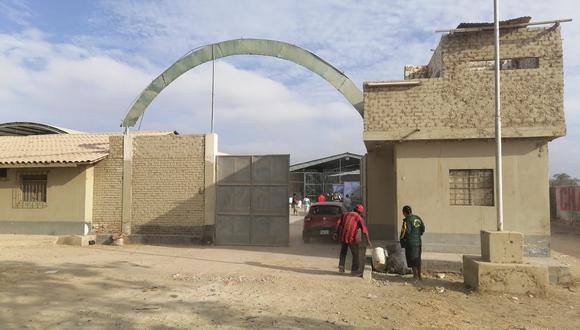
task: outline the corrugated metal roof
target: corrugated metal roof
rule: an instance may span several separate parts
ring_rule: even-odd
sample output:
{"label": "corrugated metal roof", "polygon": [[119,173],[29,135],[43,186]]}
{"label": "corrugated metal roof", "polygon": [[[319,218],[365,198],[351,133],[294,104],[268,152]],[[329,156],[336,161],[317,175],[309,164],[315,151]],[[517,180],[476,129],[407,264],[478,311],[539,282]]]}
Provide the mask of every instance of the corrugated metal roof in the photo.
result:
{"label": "corrugated metal roof", "polygon": [[[360,155],[347,152],[345,153],[339,154],[318,159],[300,163],[296,164],[290,166],[290,170],[291,172],[303,169],[310,167],[324,164],[328,163],[326,167],[335,168],[339,167],[338,163],[337,163],[339,159],[343,159],[348,158],[352,159],[351,162],[357,162],[363,157]],[[348,163],[344,162],[345,168]],[[334,162],[338,164],[329,164]]]}
{"label": "corrugated metal roof", "polygon": [[0,166],[13,167],[21,166],[58,164],[65,165],[88,164],[96,162],[107,156],[109,152],[109,135],[105,134],[52,134],[48,135],[14,136],[0,136]]}
{"label": "corrugated metal roof", "polygon": [[29,122],[10,122],[6,123],[0,123],[0,136],[25,136],[32,135],[55,134],[82,134],[83,132],[76,131],[55,126],[41,123]]}

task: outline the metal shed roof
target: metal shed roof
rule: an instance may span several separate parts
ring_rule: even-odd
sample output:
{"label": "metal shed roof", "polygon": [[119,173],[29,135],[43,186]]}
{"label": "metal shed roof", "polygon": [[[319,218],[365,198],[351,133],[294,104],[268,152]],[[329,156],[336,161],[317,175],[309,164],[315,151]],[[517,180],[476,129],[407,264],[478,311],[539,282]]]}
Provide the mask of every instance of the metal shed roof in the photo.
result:
{"label": "metal shed roof", "polygon": [[359,163],[362,156],[360,155],[347,152],[345,153],[339,154],[326,157],[309,161],[296,164],[290,166],[290,170],[291,172],[303,170],[307,169],[311,169],[317,171],[322,171],[326,170],[337,169],[341,167],[345,170],[355,170],[359,168]]}
{"label": "metal shed roof", "polygon": [[22,136],[35,135],[58,134],[80,134],[84,132],[81,132],[72,130],[58,127],[46,124],[31,122],[10,122],[6,123],[0,123],[0,136]]}

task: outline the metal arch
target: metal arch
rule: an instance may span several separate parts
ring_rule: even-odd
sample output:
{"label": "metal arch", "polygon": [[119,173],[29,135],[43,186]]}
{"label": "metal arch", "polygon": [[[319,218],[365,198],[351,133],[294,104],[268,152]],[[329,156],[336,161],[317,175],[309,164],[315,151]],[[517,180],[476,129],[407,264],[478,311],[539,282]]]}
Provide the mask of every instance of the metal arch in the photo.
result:
{"label": "metal arch", "polygon": [[317,74],[326,80],[338,90],[353,106],[363,117],[363,94],[346,75],[313,53],[298,46],[276,40],[256,39],[236,39],[208,45],[199,48],[182,57],[149,84],[134,102],[122,122],[122,127],[133,127],[146,109],[162,90],[183,74],[201,64],[224,57],[236,55],[258,55],[275,57],[291,61],[304,67]]}

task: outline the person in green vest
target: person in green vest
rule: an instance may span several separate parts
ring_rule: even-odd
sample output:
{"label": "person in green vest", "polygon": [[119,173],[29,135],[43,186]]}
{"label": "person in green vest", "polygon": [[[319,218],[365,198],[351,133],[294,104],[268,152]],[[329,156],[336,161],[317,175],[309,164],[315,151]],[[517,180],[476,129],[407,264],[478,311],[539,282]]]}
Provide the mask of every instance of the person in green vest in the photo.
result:
{"label": "person in green vest", "polygon": [[412,268],[414,278],[422,281],[421,270],[421,262],[422,244],[421,237],[425,231],[425,226],[422,220],[419,216],[412,214],[412,208],[406,204],[402,210],[404,217],[400,238],[401,247],[405,249],[405,254],[408,267]]}

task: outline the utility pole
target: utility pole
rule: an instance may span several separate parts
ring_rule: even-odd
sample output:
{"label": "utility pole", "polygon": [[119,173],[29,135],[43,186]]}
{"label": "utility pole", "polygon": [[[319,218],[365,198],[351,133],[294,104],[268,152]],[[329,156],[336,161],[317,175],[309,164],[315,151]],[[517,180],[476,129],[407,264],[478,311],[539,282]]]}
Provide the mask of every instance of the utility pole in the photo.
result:
{"label": "utility pole", "polygon": [[495,117],[495,128],[496,150],[496,188],[497,204],[496,208],[497,214],[497,231],[503,231],[503,191],[502,168],[502,139],[501,110],[500,87],[500,48],[499,9],[499,0],[494,0],[494,17],[495,51],[495,108],[496,112]]}
{"label": "utility pole", "polygon": [[214,45],[212,44],[212,75],[211,96],[211,116],[210,133],[214,133],[214,101],[215,81],[215,62]]}

